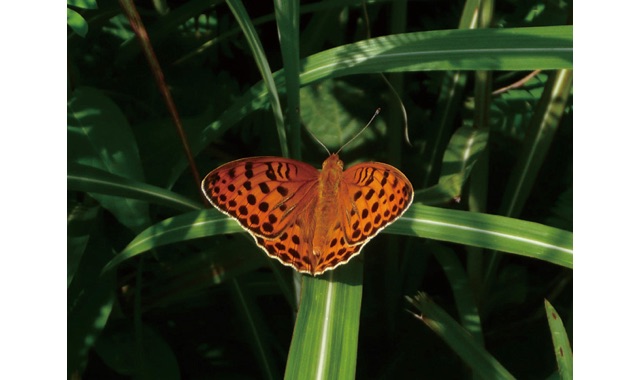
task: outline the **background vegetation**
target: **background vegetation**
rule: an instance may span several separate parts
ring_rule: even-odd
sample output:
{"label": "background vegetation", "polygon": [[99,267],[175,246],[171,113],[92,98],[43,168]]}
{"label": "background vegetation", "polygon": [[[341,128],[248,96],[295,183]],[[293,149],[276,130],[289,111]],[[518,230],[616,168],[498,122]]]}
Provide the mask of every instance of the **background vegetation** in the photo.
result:
{"label": "background vegetation", "polygon": [[[130,3],[125,1],[68,1],[68,372],[73,378],[302,378],[319,375],[325,378],[571,378],[572,302],[572,51],[571,4],[564,1],[302,1],[183,1]],[[371,160],[391,163],[406,174],[416,189],[414,204],[404,217],[370,242],[357,259],[322,278],[299,277],[266,256],[236,223],[204,207],[195,178],[230,160],[259,155],[290,156],[320,167],[327,153],[304,131],[303,124],[333,152],[361,129],[377,107],[383,110],[372,126],[340,153],[346,165]],[[407,110],[406,132],[401,103]],[[323,316],[331,322],[322,330]]]}

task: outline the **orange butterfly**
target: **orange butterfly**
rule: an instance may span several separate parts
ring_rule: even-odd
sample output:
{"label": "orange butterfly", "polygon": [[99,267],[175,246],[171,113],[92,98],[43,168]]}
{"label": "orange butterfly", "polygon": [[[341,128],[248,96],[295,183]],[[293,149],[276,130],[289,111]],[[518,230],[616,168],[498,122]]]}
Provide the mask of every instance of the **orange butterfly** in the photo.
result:
{"label": "orange butterfly", "polygon": [[308,164],[296,160],[278,157],[256,157],[240,159],[223,165],[212,171],[202,180],[202,191],[214,207],[237,220],[254,238],[257,244],[270,256],[302,273],[318,275],[346,263],[360,252],[361,248],[381,230],[401,216],[413,201],[413,188],[406,176],[397,169],[387,164],[374,162],[357,164],[343,171],[343,163],[336,154],[331,154],[324,162],[321,171]]}

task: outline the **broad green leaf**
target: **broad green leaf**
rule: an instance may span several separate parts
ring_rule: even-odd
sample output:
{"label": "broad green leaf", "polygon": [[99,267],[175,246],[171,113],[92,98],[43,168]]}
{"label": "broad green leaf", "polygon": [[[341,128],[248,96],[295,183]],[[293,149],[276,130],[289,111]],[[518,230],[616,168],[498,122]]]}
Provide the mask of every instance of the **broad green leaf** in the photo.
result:
{"label": "broad green leaf", "polygon": [[88,25],[86,21],[79,13],[74,10],[67,8],[67,22],[68,26],[72,28],[76,33],[82,37],[85,37],[88,31]]}
{"label": "broad green leaf", "polygon": [[[367,104],[367,100],[372,98],[362,89],[341,80],[328,80],[307,86],[300,90],[301,102],[300,117],[309,131],[331,151],[335,151],[341,147],[360,132],[374,113],[375,107],[370,107],[363,110],[361,106],[355,107],[357,105]],[[345,150],[355,149],[360,146],[365,146],[374,139],[377,133],[383,134],[386,130],[386,125],[383,117],[377,117],[369,128],[361,135],[347,146]],[[355,115],[364,116],[364,118],[356,118]]]}
{"label": "broad green leaf", "polygon": [[[76,89],[68,103],[67,152],[67,164],[81,164],[100,169],[124,177],[140,181],[144,180],[136,143],[127,121],[117,105],[99,91],[88,87],[84,87]],[[115,215],[121,223],[137,232],[150,223],[147,206],[144,202],[125,198],[94,194],[92,195],[107,209]]]}
{"label": "broad green leaf", "polygon": [[413,314],[415,317],[426,325],[445,341],[446,344],[472,369],[475,374],[484,379],[516,379],[510,373],[463,328],[450,316],[423,293],[420,293],[414,297],[407,297],[407,299],[415,308],[419,310],[420,314]]}

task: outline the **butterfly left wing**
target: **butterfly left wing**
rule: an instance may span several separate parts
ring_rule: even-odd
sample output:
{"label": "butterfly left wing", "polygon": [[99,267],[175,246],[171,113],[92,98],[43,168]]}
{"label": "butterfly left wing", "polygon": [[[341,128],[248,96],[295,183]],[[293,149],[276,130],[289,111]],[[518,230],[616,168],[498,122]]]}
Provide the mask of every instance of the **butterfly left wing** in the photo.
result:
{"label": "butterfly left wing", "polygon": [[221,211],[237,220],[242,226],[254,235],[261,236],[269,239],[278,237],[294,220],[300,206],[308,202],[309,197],[313,196],[313,190],[317,183],[319,171],[312,166],[299,161],[278,157],[268,157],[264,156],[241,159],[225,164],[210,172],[202,182],[202,192],[212,204]]}

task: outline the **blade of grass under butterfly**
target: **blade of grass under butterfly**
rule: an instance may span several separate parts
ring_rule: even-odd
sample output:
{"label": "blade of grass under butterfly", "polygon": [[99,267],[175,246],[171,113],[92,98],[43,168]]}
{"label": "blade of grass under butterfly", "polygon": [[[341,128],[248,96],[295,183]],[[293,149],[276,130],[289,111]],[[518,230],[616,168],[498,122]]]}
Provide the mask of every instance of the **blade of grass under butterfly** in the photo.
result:
{"label": "blade of grass under butterfly", "polygon": [[[492,215],[445,209],[415,204],[400,218],[382,232],[427,238],[492,249],[538,259],[569,268],[573,268],[573,233],[532,222]],[[105,267],[105,271],[111,269],[121,262],[156,247],[202,237],[243,231],[242,227],[235,221],[224,216],[216,210],[203,210],[188,213],[164,220],[148,228],[137,236]]]}
{"label": "blade of grass under butterfly", "polygon": [[288,358],[285,379],[355,379],[360,311],[362,292],[362,262],[354,260],[347,265],[339,267],[319,277],[303,276],[303,283],[301,293],[301,301]]}

